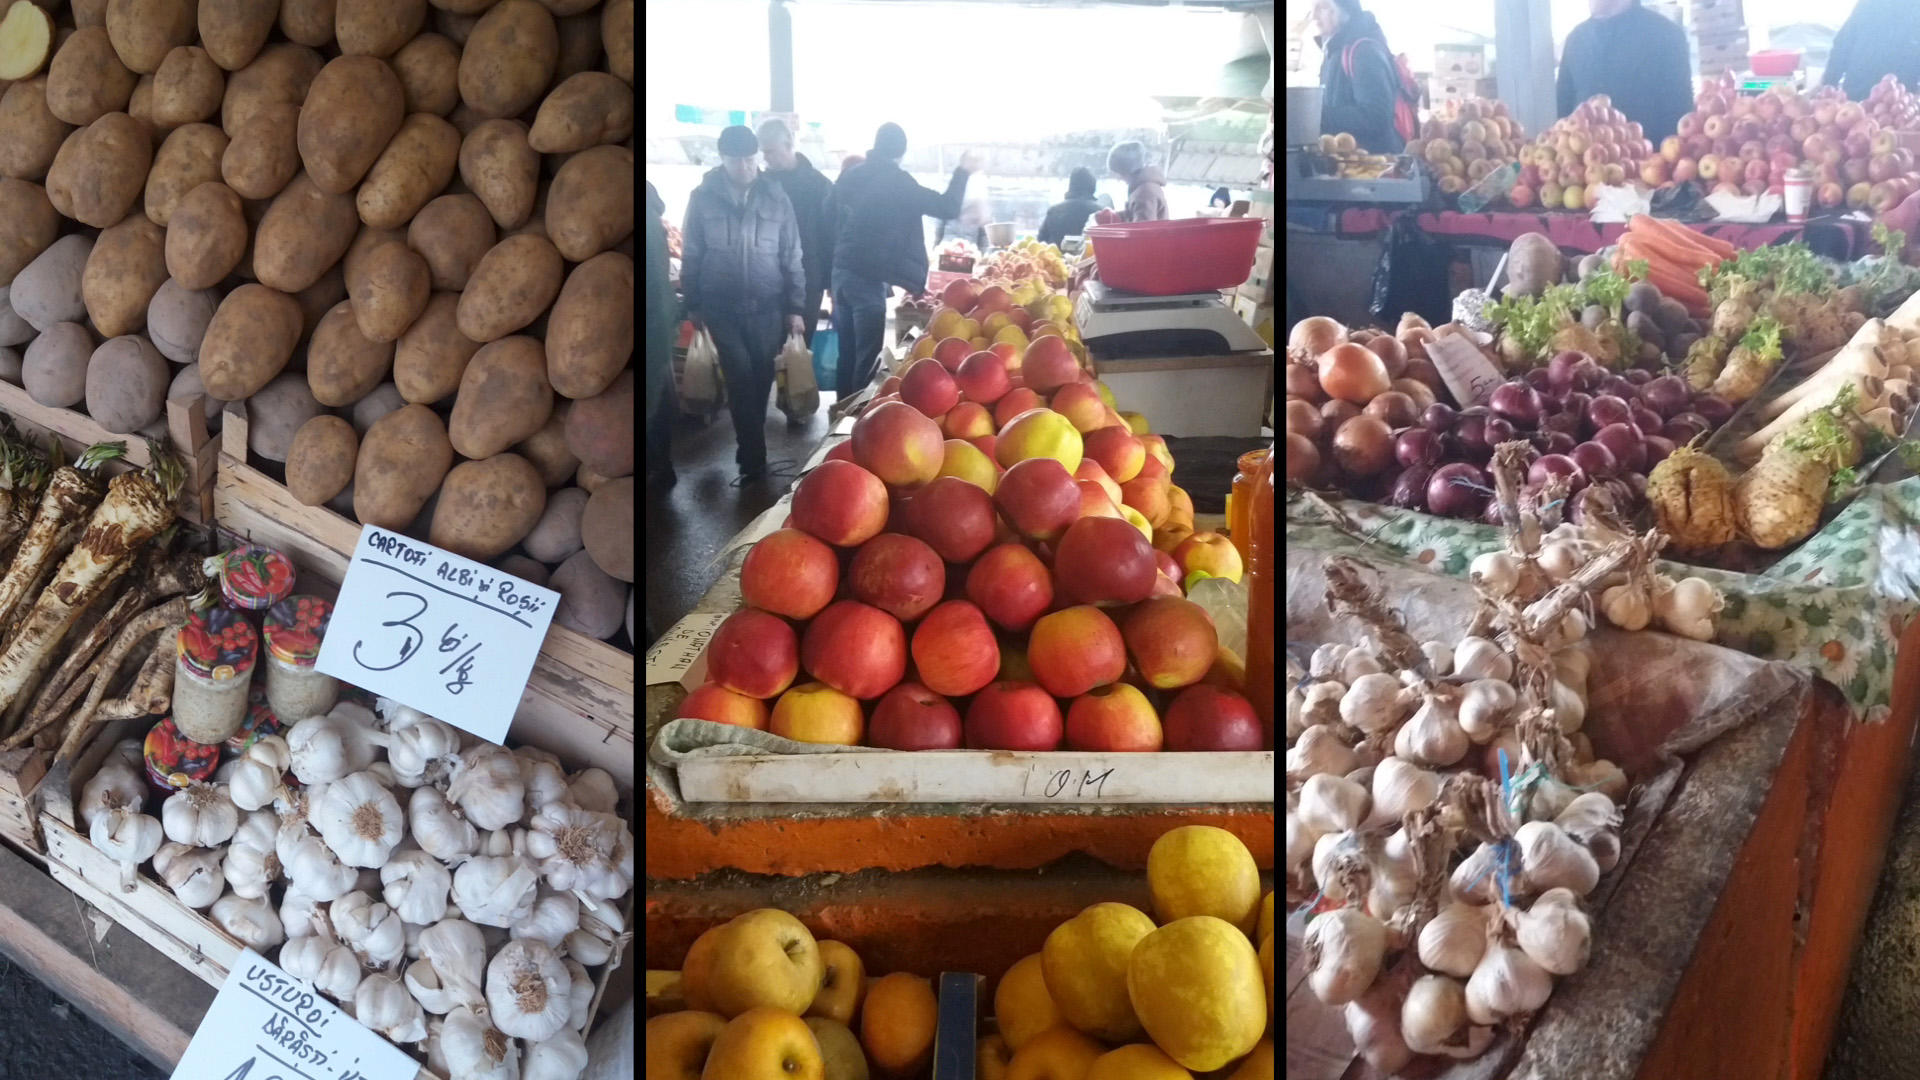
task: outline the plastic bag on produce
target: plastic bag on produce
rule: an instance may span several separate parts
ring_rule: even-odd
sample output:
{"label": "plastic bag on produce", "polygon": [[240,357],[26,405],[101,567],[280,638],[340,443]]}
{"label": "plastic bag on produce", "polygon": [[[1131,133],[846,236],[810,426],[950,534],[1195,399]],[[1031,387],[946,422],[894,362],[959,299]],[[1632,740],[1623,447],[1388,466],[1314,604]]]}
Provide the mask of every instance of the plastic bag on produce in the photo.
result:
{"label": "plastic bag on produce", "polygon": [[1625,223],[1636,215],[1650,212],[1651,206],[1649,196],[1628,185],[1602,185],[1596,189],[1596,202],[1589,216],[1593,223]]}
{"label": "plastic bag on produce", "polygon": [[725,400],[724,386],[719,366],[717,348],[707,330],[702,327],[697,330],[688,348],[681,389],[681,400],[687,412],[698,415],[711,412],[719,407]]}
{"label": "plastic bag on produce", "polygon": [[820,394],[815,378],[812,355],[801,336],[793,333],[788,339],[776,361],[777,405],[791,419],[796,420],[811,416],[819,410]]}
{"label": "plastic bag on produce", "polygon": [[1370,313],[1375,320],[1386,325],[1394,325],[1404,312],[1416,312],[1435,326],[1449,321],[1452,298],[1449,284],[1452,249],[1423,232],[1415,222],[1415,215],[1404,215],[1395,219],[1390,227],[1381,259],[1372,279]]}

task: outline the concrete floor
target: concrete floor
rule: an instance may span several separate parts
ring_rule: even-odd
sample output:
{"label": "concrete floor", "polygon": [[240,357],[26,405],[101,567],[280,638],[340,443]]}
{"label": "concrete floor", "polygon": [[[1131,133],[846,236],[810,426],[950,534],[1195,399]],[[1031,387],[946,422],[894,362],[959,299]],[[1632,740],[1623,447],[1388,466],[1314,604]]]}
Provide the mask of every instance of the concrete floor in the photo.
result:
{"label": "concrete floor", "polygon": [[1854,955],[1850,983],[1824,1080],[1909,1080],[1920,1075],[1920,987],[1920,772],[1916,772],[1888,847],[1885,869],[1859,946]]}
{"label": "concrete floor", "polygon": [[[94,1077],[121,1080],[165,1080],[165,1075],[125,1044],[93,1022],[26,971],[0,955],[0,1077]],[[193,978],[182,970],[181,978]]]}

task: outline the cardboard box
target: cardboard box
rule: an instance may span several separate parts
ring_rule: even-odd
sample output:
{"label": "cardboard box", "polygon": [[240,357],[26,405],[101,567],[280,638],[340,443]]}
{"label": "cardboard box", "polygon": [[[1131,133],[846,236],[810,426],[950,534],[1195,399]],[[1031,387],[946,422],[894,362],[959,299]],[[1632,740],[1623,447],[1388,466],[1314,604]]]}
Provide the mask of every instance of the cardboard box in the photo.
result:
{"label": "cardboard box", "polygon": [[1688,15],[1688,26],[1697,36],[1713,33],[1725,33],[1736,30],[1745,33],[1746,23],[1742,0],[1692,0]]}
{"label": "cardboard box", "polygon": [[1437,76],[1430,76],[1427,81],[1427,89],[1431,107],[1438,111],[1446,102],[1461,102],[1471,98],[1498,99],[1497,81],[1490,77],[1466,78],[1444,78]]}
{"label": "cardboard box", "polygon": [[1256,249],[1251,277],[1265,279],[1271,277],[1274,252],[1272,246],[1264,246]]}
{"label": "cardboard box", "polygon": [[1433,77],[1453,79],[1482,77],[1488,74],[1486,51],[1484,45],[1460,45],[1447,44],[1435,46]]}

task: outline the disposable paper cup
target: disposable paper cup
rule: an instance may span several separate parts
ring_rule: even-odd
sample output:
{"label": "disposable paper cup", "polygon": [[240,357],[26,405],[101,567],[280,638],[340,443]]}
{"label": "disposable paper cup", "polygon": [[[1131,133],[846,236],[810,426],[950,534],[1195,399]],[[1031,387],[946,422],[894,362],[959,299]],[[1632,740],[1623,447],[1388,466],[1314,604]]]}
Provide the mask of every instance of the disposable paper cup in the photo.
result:
{"label": "disposable paper cup", "polygon": [[1785,205],[1788,221],[1796,224],[1805,222],[1812,195],[1812,175],[1802,170],[1793,170],[1786,173],[1783,180],[1783,188]]}

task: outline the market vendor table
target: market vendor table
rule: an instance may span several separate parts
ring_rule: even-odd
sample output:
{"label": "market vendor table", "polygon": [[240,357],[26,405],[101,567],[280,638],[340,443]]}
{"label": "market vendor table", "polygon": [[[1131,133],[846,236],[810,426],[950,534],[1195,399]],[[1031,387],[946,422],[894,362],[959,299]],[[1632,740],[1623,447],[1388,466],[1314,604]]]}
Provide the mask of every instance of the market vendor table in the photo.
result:
{"label": "market vendor table", "polygon": [[[1531,232],[1545,233],[1561,250],[1592,253],[1616,242],[1625,231],[1625,223],[1598,224],[1581,214],[1508,211],[1473,213],[1442,211],[1412,213],[1416,226],[1426,235],[1462,245],[1496,245],[1504,248],[1520,235]],[[1805,225],[1706,222],[1684,223],[1691,229],[1724,240],[1743,251],[1803,238],[1817,253],[1846,262],[1868,253],[1870,222],[1832,216],[1810,219]],[[1333,232],[1348,239],[1386,233],[1395,218],[1409,212],[1362,206],[1333,212]]]}

